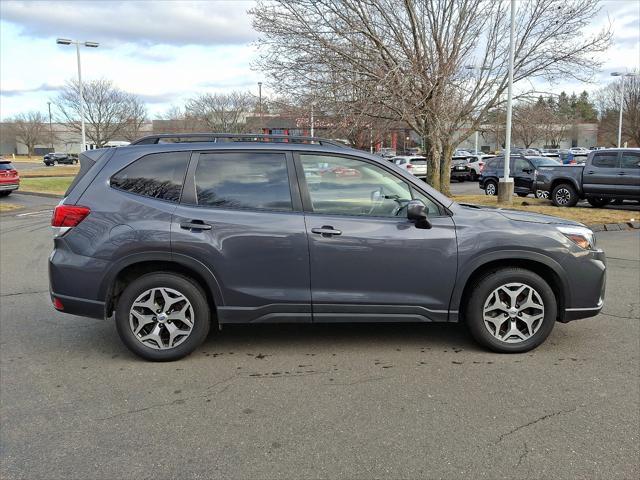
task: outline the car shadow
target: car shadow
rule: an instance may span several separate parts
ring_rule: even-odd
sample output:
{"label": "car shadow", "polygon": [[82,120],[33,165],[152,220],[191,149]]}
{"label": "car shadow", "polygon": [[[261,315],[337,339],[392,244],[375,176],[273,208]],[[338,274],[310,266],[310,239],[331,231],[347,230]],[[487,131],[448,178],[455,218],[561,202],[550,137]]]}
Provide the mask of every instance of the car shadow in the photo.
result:
{"label": "car shadow", "polygon": [[337,347],[348,349],[368,348],[374,346],[379,349],[394,348],[441,348],[454,347],[481,351],[462,325],[441,323],[398,323],[386,324],[375,323],[371,324],[294,324],[224,325],[221,331],[212,331],[201,349],[226,351],[247,348],[275,351],[303,347],[321,351],[331,352]]}

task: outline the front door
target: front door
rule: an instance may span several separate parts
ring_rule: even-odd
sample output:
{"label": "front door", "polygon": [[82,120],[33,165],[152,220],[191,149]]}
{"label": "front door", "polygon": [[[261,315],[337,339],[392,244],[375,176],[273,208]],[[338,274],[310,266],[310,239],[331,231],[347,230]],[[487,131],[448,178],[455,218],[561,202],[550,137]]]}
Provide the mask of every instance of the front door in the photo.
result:
{"label": "front door", "polygon": [[533,192],[534,174],[534,168],[527,159],[520,158],[515,158],[512,163],[513,167],[512,175],[514,179],[514,190],[518,193],[529,193]]}
{"label": "front door", "polygon": [[309,254],[304,220],[290,153],[262,152],[223,152],[195,154],[188,171],[182,199],[173,216],[171,231],[172,253],[193,258],[206,266],[216,276],[223,300],[217,306],[218,320],[222,323],[274,322],[311,322],[311,309],[309,279]]}
{"label": "front door", "polygon": [[[311,285],[314,322],[349,321],[447,321],[450,294],[454,286],[457,264],[457,248],[454,224],[443,208],[393,172],[371,161],[339,156],[300,154],[296,164],[299,174],[309,242]],[[406,219],[406,203],[413,198],[420,198],[428,206],[432,229],[420,229]]]}

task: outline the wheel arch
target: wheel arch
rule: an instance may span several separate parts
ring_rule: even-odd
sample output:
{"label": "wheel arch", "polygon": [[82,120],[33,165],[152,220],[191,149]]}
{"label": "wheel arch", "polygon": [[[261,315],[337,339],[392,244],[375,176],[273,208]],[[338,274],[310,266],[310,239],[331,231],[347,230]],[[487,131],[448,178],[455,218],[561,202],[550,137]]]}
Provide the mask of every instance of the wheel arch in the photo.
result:
{"label": "wheel arch", "polygon": [[561,184],[569,184],[573,187],[580,198],[582,198],[583,194],[582,189],[575,178],[569,177],[562,177],[553,179],[550,186],[549,193],[551,194],[556,187]]}
{"label": "wheel arch", "polygon": [[105,299],[105,317],[109,317],[114,311],[117,300],[127,284],[144,274],[155,272],[173,272],[187,276],[199,284],[207,296],[207,300],[211,307],[212,314],[217,317],[216,308],[224,304],[221,288],[214,274],[202,263],[188,256],[171,254],[166,252],[156,252],[129,256],[116,263],[109,271],[102,283],[99,292],[100,297]]}
{"label": "wheel arch", "polygon": [[503,268],[518,267],[532,271],[547,281],[555,294],[558,308],[558,320],[563,322],[565,305],[571,305],[570,289],[562,266],[550,258],[537,252],[521,251],[510,251],[506,252],[497,252],[479,257],[460,275],[453,292],[450,304],[450,311],[458,311],[458,320],[463,322],[467,300],[471,291],[482,277],[489,273]]}

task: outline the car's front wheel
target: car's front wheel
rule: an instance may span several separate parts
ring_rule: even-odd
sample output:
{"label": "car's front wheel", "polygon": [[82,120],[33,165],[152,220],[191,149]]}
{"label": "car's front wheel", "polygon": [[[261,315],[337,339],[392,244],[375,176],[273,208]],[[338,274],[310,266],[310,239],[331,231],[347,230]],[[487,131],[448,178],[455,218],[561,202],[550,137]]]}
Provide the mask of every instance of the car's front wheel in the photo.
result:
{"label": "car's front wheel", "polygon": [[127,286],[118,301],[115,317],[117,330],[123,342],[134,353],[145,359],[155,361],[170,361],[179,359],[191,353],[206,339],[210,325],[210,311],[206,296],[198,284],[189,278],[181,275],[170,273],[151,273],[140,277]]}
{"label": "car's front wheel", "polygon": [[534,272],[520,268],[505,268],[490,273],[481,279],[472,291],[465,309],[465,319],[472,336],[482,345],[494,351],[504,353],[519,353],[529,351],[542,343],[550,333],[556,321],[557,307],[555,295],[547,282]]}

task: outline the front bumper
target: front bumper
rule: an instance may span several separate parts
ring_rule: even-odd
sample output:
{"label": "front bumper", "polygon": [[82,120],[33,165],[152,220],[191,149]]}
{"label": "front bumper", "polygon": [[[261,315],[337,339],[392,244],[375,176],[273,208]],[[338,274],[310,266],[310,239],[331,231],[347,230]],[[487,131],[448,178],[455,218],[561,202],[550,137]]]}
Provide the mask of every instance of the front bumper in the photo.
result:
{"label": "front bumper", "polygon": [[565,269],[569,274],[569,280],[571,292],[571,301],[565,306],[563,314],[559,320],[564,323],[574,320],[592,317],[598,315],[604,306],[606,283],[606,257],[604,251],[596,250],[573,260],[570,265],[565,265]]}

